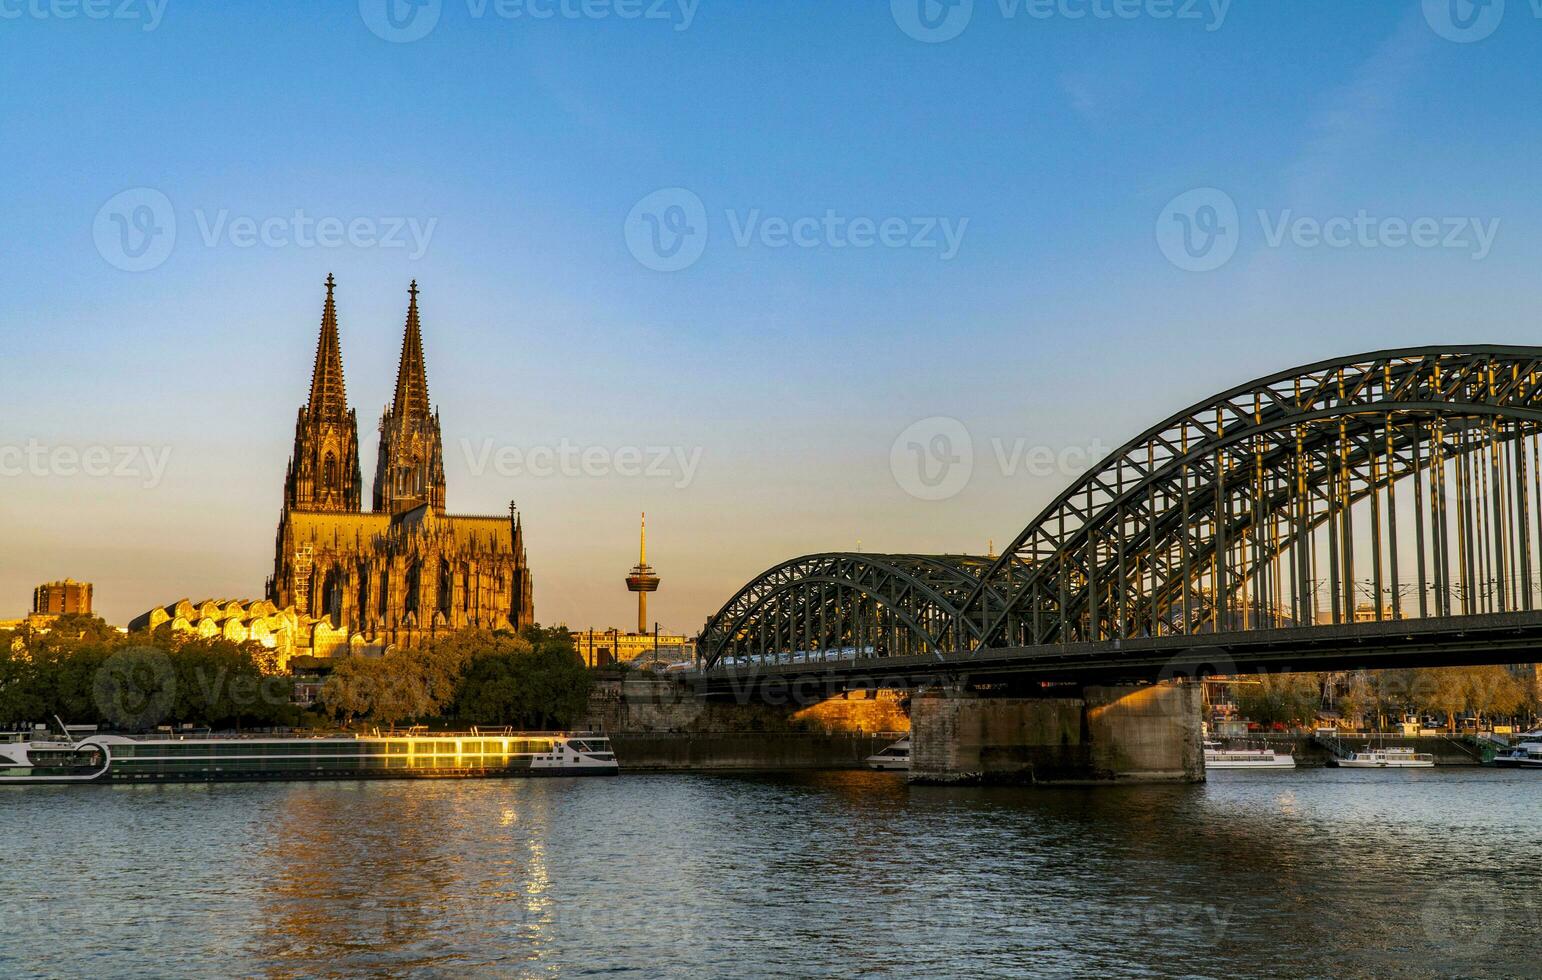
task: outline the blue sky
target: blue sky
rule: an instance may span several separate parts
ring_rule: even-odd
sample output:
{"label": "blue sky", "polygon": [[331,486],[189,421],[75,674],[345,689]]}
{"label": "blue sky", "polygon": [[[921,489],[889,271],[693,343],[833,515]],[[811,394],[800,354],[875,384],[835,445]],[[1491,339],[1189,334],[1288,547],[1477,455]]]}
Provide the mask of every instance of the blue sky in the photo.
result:
{"label": "blue sky", "polygon": [[[516,498],[525,514],[539,619],[579,626],[626,625],[632,605],[619,580],[634,559],[637,512],[649,511],[650,554],[665,582],[652,607],[666,628],[691,629],[755,572],[789,556],[823,550],[978,551],[1009,539],[1094,455],[1190,403],[1253,377],[1342,353],[1424,343],[1536,343],[1534,285],[1539,264],[1537,65],[1542,24],[1524,0],[1504,11],[1438,3],[1175,3],[1102,0],[976,0],[971,8],[926,4],[951,40],[918,41],[912,0],[662,3],[445,0],[415,13],[438,18],[418,40],[391,39],[381,0],[327,4],[116,1],[102,20],[66,0],[0,0],[0,340],[0,613],[21,611],[35,582],[67,575],[96,581],[99,606],[115,622],[180,596],[254,596],[264,587],[296,409],[304,398],[326,274],[337,274],[346,372],[370,477],[378,415],[391,390],[409,280],[420,281],[430,385],[443,416],[451,511],[499,514]],[[903,432],[933,436],[941,418],[967,433],[968,478],[938,498],[905,474]],[[1181,200],[1233,205],[1226,262],[1199,272],[1171,246]],[[113,230],[148,199],[176,223],[175,241],[151,269],[127,272]],[[652,199],[666,235],[682,215],[693,237],[685,268],[660,272],[638,204]],[[59,463],[15,464],[26,448],[121,453],[127,475]],[[337,248],[303,238],[306,220],[363,229]],[[542,452],[566,447],[597,462],[537,473]],[[903,230],[857,248],[861,222]],[[239,219],[271,226],[267,241],[244,242]],[[1437,244],[1406,241],[1420,221],[1440,229]],[[1329,246],[1312,228],[1363,228]],[[634,450],[645,472],[621,473]]]}

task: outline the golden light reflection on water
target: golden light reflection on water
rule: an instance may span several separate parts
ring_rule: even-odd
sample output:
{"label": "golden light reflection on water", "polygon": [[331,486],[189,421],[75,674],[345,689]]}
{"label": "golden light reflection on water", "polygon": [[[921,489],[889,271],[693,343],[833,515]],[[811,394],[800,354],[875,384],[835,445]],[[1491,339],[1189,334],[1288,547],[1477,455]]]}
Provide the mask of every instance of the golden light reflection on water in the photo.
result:
{"label": "golden light reflection on water", "polygon": [[[510,834],[518,826],[520,804],[531,805],[528,783],[481,783],[296,785],[281,798],[258,872],[267,882],[254,915],[260,925],[253,950],[274,976],[301,975],[341,958],[368,969],[408,970],[437,967],[464,960],[461,950],[482,945],[490,962],[525,952],[527,962],[539,961],[550,904],[546,896],[550,880],[543,841]],[[484,822],[491,796],[499,803],[496,820]]]}

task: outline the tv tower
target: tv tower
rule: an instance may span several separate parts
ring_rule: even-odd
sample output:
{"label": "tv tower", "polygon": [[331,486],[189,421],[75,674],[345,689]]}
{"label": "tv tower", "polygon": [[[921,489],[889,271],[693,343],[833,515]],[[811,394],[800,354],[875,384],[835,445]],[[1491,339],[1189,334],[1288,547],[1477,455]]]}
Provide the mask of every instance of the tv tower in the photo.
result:
{"label": "tv tower", "polygon": [[646,561],[646,516],[644,512],[642,518],[640,542],[639,563],[633,567],[626,579],[628,590],[638,594],[638,635],[650,632],[647,614],[647,600],[648,594],[657,590],[661,581]]}

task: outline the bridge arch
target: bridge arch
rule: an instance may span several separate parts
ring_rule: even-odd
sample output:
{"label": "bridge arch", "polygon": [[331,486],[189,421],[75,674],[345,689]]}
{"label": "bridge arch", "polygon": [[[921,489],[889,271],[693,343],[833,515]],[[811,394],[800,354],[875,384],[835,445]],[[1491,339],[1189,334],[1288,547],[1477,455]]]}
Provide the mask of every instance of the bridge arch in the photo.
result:
{"label": "bridge arch", "polygon": [[984,646],[1086,641],[1141,636],[1349,622],[1366,599],[1374,618],[1402,617],[1416,607],[1422,615],[1532,608],[1538,538],[1537,434],[1542,423],[1541,347],[1464,347],[1383,351],[1308,365],[1239,386],[1169,417],[1114,452],[1054,500],[1015,538],[966,603],[964,630]]}
{"label": "bridge arch", "polygon": [[780,662],[799,660],[925,655],[940,657],[969,648],[966,639],[951,628],[962,621],[963,601],[972,596],[992,561],[984,557],[833,553],[804,556],[775,566],[750,581],[709,621],[701,636],[702,657],[711,666],[723,661]]}

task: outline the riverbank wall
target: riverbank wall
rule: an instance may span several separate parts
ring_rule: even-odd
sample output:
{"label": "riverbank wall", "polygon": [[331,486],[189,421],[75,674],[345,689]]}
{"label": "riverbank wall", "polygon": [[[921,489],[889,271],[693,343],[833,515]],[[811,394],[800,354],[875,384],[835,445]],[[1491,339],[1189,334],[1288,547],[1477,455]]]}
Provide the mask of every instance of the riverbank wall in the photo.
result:
{"label": "riverbank wall", "polygon": [[890,744],[896,736],[786,732],[753,734],[726,732],[700,732],[696,733],[611,733],[610,738],[623,773],[710,771],[778,771],[863,768],[865,759]]}
{"label": "riverbank wall", "polygon": [[742,703],[705,698],[670,678],[638,672],[598,681],[591,693],[585,728],[609,736],[623,772],[762,771],[861,768],[867,758],[908,733],[910,724],[903,699],[889,692],[856,692],[811,704]]}
{"label": "riverbank wall", "polygon": [[[1427,736],[1341,735],[1335,739],[1343,752],[1367,751],[1373,748],[1406,748],[1416,752],[1432,754],[1438,766],[1477,766],[1483,764],[1483,751],[1470,740],[1445,735]],[[1249,745],[1266,744],[1277,752],[1289,751],[1295,758],[1298,767],[1324,767],[1334,756],[1326,744],[1309,735],[1249,735],[1245,741]]]}

